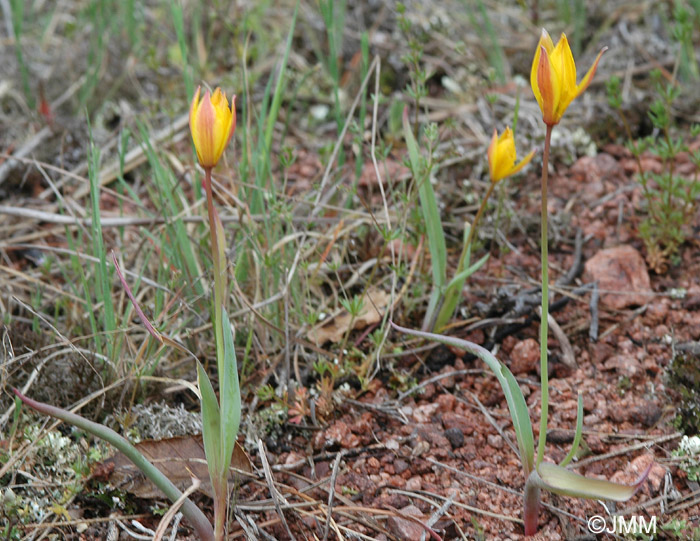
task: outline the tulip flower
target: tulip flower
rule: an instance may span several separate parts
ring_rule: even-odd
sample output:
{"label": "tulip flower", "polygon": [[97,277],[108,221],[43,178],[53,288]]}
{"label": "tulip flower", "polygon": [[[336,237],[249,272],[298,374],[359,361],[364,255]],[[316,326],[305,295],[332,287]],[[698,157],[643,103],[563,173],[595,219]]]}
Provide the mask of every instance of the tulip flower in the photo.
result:
{"label": "tulip flower", "polygon": [[496,129],[495,129],[487,152],[491,182],[495,184],[499,181],[520,171],[526,165],[530,162],[534,155],[534,150],[529,153],[521,162],[516,165],[516,159],[517,157],[513,132],[509,126],[499,137]]}
{"label": "tulip flower", "polygon": [[569,104],[587,88],[593,78],[599,61],[607,46],[601,50],[592,66],[578,85],[576,81],[576,69],[573,57],[566,35],[562,33],[558,43],[554,45],[548,33],[543,29],[534,57],[531,70],[531,85],[536,99],[542,111],[544,123],[550,126],[558,124]]}
{"label": "tulip flower", "polygon": [[235,95],[232,99],[230,108],[225,94],[218,87],[211,95],[208,89],[200,102],[200,87],[198,87],[191,104],[189,121],[192,137],[200,164],[206,169],[212,168],[217,164],[235,129],[236,124],[235,107]]}

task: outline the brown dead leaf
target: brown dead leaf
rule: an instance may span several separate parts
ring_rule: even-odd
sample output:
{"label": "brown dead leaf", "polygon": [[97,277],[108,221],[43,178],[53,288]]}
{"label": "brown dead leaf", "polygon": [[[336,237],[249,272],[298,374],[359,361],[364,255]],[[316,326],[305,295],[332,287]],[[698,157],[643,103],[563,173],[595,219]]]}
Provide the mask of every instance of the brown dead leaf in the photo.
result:
{"label": "brown dead leaf", "polygon": [[309,340],[320,346],[328,341],[336,343],[340,342],[352,323],[352,329],[361,329],[380,321],[382,317],[380,311],[387,306],[390,300],[390,295],[382,290],[374,289],[370,289],[367,293],[360,313],[353,319],[351,315],[345,310],[336,316],[331,318],[322,325],[311,330],[307,335]]}
{"label": "brown dead leaf", "polygon": [[[213,497],[201,434],[197,435],[157,440],[147,440],[134,446],[181,490],[187,489],[191,484],[191,476],[195,477],[201,482],[200,491]],[[117,488],[126,491],[137,497],[145,499],[164,498],[163,493],[125,456],[120,452],[99,465],[93,475],[98,477],[106,474],[108,483]],[[229,482],[236,482],[236,469],[252,474],[252,467],[249,457],[237,442],[233,451]]]}

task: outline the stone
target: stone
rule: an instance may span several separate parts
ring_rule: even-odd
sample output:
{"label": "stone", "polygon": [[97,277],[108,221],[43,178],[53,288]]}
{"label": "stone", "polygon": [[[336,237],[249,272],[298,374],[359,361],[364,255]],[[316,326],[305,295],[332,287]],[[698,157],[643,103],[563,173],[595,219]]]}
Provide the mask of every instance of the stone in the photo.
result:
{"label": "stone", "polygon": [[464,443],[464,434],[459,427],[453,427],[445,430],[444,435],[449,442],[453,449],[461,447]]}
{"label": "stone", "polygon": [[528,338],[519,342],[514,346],[510,356],[511,360],[510,368],[513,374],[520,374],[532,372],[536,370],[540,360],[540,350],[538,342],[532,338]]}
{"label": "stone", "polygon": [[615,355],[606,360],[603,366],[607,370],[614,370],[621,376],[632,378],[641,372],[642,368],[640,362],[630,355],[624,354]]}
{"label": "stone", "polygon": [[[427,530],[416,522],[397,516],[390,516],[387,521],[388,530],[393,534],[400,539],[409,540],[417,540],[421,539],[421,535]],[[400,509],[401,514],[413,516],[422,521],[423,515],[419,508],[414,505],[409,505]]]}
{"label": "stone", "polygon": [[607,307],[615,310],[619,310],[637,305],[642,305],[651,301],[653,297],[649,275],[643,257],[633,246],[623,245],[601,250],[585,263],[584,279],[586,282],[597,281],[600,292],[600,302]]}
{"label": "stone", "polygon": [[504,441],[502,437],[499,435],[492,434],[487,436],[487,442],[492,448],[497,449],[502,449],[504,445]]}
{"label": "stone", "polygon": [[585,189],[580,192],[585,202],[593,202],[604,194],[604,186],[603,181],[608,180],[612,180],[621,177],[624,172],[622,167],[617,160],[607,153],[602,152],[594,156],[586,156],[582,157],[575,163],[571,167],[570,172],[575,180],[586,185]]}

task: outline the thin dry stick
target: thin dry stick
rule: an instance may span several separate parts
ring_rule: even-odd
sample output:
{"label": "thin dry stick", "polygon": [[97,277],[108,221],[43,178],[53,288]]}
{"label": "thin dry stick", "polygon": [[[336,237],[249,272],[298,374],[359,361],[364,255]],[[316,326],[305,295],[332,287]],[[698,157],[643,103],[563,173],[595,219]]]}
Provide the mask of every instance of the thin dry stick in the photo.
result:
{"label": "thin dry stick", "polygon": [[588,465],[592,463],[617,456],[629,454],[630,452],[642,449],[646,449],[653,445],[663,443],[675,439],[681,438],[682,434],[677,432],[669,435],[660,436],[652,440],[648,440],[613,451],[576,462],[571,463],[570,467],[577,468]]}
{"label": "thin dry stick", "polygon": [[156,530],[153,541],[160,541],[177,512],[178,513],[180,508],[192,493],[199,489],[201,483],[199,479],[195,477],[192,477],[192,485],[184,492],[181,495],[171,506],[167,513],[162,518]]}
{"label": "thin dry stick", "polygon": [[[371,143],[370,154],[380,190],[384,210],[387,230],[391,231],[391,223],[386,196],[376,157],[376,142],[377,122],[379,95],[379,87],[381,63],[378,59],[376,66],[376,70],[372,120]],[[385,325],[387,320],[393,318],[393,310],[396,303],[395,298],[395,293],[398,283],[396,256],[393,242],[389,242],[392,265],[392,273],[391,298],[389,308],[385,312],[382,324]],[[380,342],[376,350],[376,360],[374,372],[370,375],[370,379],[374,378],[381,368],[381,352],[388,337],[388,328],[383,334]],[[400,248],[403,249],[403,243]]]}
{"label": "thin dry stick", "polygon": [[[433,513],[427,522],[427,526],[431,527],[438,521],[440,517],[444,516],[449,508],[454,502],[455,497],[457,493],[452,493],[444,503],[437,509]],[[425,541],[426,537],[426,532],[424,531],[421,535],[421,541]]]}
{"label": "thin dry stick", "polygon": [[338,453],[334,462],[332,472],[329,483],[329,492],[327,508],[327,514],[323,541],[327,541],[330,529],[330,522],[332,513],[335,490],[335,484],[337,477],[341,460],[343,456],[343,452],[342,451]]}
{"label": "thin dry stick", "polygon": [[346,135],[348,129],[351,123],[350,120],[352,118],[361,98],[365,91],[371,76],[372,71],[379,62],[379,56],[375,56],[370,66],[366,75],[345,119],[344,126],[338,137],[320,184],[314,203],[314,207],[311,212],[311,216],[316,216],[321,208],[319,205],[321,198],[324,194],[324,189],[330,177],[330,173]]}
{"label": "thin dry stick", "polygon": [[[291,531],[285,517],[279,500],[284,498],[280,494],[275,485],[267,458],[266,454],[266,450],[262,441],[259,437],[258,439],[258,445],[259,455],[262,463],[263,469],[274,504],[278,514],[291,540],[296,541],[295,537]],[[286,500],[284,503],[287,504]]]}
{"label": "thin dry stick", "polygon": [[51,127],[46,126],[25,142],[14,154],[10,155],[6,161],[0,165],[0,185],[2,184],[8,175],[19,163],[19,158],[24,158],[30,154],[46,140],[52,133]]}

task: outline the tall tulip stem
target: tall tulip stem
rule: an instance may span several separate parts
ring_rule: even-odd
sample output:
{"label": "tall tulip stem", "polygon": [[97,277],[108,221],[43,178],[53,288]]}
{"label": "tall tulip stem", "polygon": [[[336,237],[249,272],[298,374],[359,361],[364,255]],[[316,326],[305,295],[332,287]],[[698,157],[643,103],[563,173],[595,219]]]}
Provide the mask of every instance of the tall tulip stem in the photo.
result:
{"label": "tall tulip stem", "polygon": [[548,167],[551,137],[553,126],[547,123],[543,156],[543,165],[541,181],[541,284],[542,293],[540,323],[540,338],[541,406],[541,415],[536,464],[538,465],[542,462],[546,440],[546,435],[548,420],[548,363],[547,352],[548,330],[548,309],[549,305],[548,292],[548,207],[547,202],[548,180]]}
{"label": "tall tulip stem", "polygon": [[213,325],[214,325],[217,356],[217,365],[219,376],[221,373],[221,358],[223,354],[223,350],[222,311],[224,306],[225,282],[225,278],[223,264],[225,260],[223,256],[224,249],[223,242],[223,235],[219,234],[221,227],[217,212],[214,206],[212,186],[212,168],[209,167],[205,169],[205,188],[207,203],[208,218],[210,227],[211,245],[214,275],[214,304],[213,309],[214,317]]}

